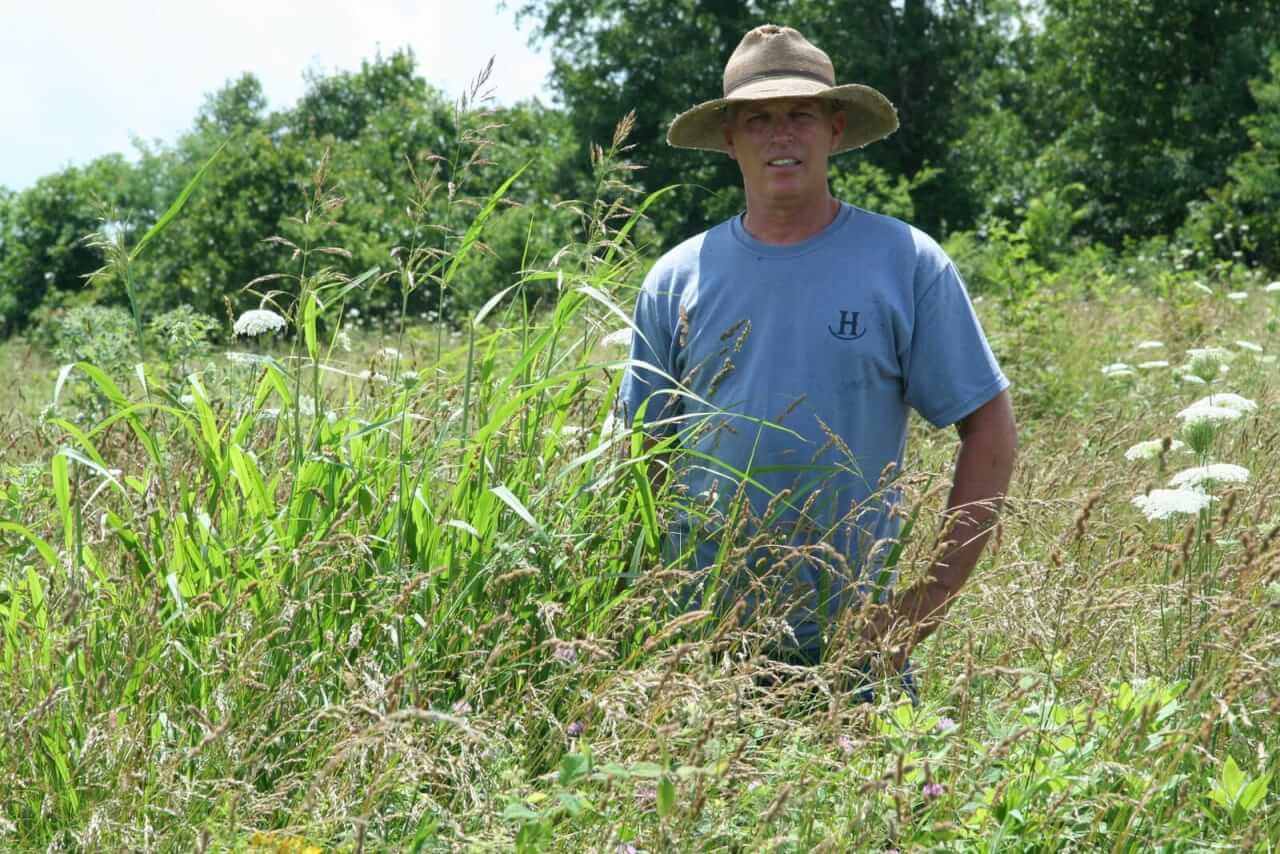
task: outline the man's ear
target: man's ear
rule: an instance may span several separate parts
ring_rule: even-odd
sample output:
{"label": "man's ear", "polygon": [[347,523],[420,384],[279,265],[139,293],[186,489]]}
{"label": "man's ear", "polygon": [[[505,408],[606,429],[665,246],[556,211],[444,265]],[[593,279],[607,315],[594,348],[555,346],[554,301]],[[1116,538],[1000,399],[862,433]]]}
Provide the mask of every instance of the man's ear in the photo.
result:
{"label": "man's ear", "polygon": [[721,129],[724,140],[728,150],[728,154],[731,159],[736,161],[736,156],[734,147],[732,130],[730,127],[722,125]]}
{"label": "man's ear", "polygon": [[832,134],[831,147],[834,149],[841,138],[846,128],[848,121],[847,113],[843,111],[838,111],[832,115],[831,120]]}

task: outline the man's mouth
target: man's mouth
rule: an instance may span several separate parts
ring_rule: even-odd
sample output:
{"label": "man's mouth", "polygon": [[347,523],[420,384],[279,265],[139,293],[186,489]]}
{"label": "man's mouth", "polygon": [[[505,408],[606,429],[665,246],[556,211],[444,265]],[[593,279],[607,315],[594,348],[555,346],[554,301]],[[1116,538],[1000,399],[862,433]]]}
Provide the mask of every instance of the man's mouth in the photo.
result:
{"label": "man's mouth", "polygon": [[800,166],[801,161],[794,158],[776,158],[768,161],[768,166],[781,167]]}

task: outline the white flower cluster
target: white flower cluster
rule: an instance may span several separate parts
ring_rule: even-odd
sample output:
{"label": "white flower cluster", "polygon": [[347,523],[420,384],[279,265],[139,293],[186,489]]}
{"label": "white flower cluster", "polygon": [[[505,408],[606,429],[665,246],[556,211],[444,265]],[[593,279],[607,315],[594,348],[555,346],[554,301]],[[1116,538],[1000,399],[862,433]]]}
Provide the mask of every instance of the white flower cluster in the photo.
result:
{"label": "white flower cluster", "polygon": [[1135,496],[1131,502],[1150,520],[1164,519],[1176,513],[1185,514],[1194,514],[1208,507],[1214,499],[1208,495],[1192,489],[1155,489],[1144,495]]}
{"label": "white flower cluster", "polygon": [[1176,487],[1197,487],[1205,483],[1243,483],[1248,481],[1249,475],[1248,469],[1238,465],[1223,463],[1216,463],[1196,467],[1180,471],[1171,478],[1170,485]]}
{"label": "white flower cluster", "polygon": [[[1130,447],[1124,454],[1126,460],[1132,461],[1153,459],[1159,455],[1164,445],[1165,439],[1154,439],[1140,442]],[[1169,452],[1184,450],[1186,446],[1181,440],[1171,439],[1169,445]]]}
{"label": "white flower cluster", "polygon": [[275,312],[267,309],[253,309],[245,312],[234,322],[233,329],[235,335],[254,337],[266,333],[278,331],[284,329],[286,325],[285,319]]}
{"label": "white flower cluster", "polygon": [[[1169,481],[1169,488],[1155,489],[1131,499],[1132,504],[1150,520],[1164,519],[1176,514],[1196,514],[1208,508],[1215,499],[1208,491],[1216,485],[1248,482],[1250,474],[1247,468],[1229,463],[1210,463],[1178,471]],[[1218,426],[1259,410],[1256,402],[1235,393],[1217,392],[1201,398],[1176,414],[1182,423],[1183,435],[1198,454],[1206,455]],[[1132,445],[1123,453],[1128,461],[1151,460],[1167,452],[1181,451],[1189,447],[1183,441],[1170,438],[1145,440]],[[1193,361],[1204,360],[1215,368],[1238,355],[1217,346],[1186,351]],[[1242,350],[1257,352],[1262,348],[1249,342],[1236,342]],[[1207,384],[1204,376],[1187,375],[1184,380]],[[1144,342],[1135,349],[1155,349],[1154,342]],[[1114,375],[1116,364],[1103,369],[1104,374]],[[1142,363],[1139,367],[1158,367],[1158,363]]]}

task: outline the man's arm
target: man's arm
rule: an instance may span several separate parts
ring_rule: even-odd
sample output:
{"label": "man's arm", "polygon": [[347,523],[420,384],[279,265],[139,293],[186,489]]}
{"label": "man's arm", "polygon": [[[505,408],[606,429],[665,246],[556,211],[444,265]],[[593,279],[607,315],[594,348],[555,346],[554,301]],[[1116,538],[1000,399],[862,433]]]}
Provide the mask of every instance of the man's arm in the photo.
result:
{"label": "man's arm", "polygon": [[935,631],[959,591],[970,576],[999,513],[1012,473],[1016,452],[1016,427],[1008,391],[1004,391],[956,424],[961,443],[947,505],[945,525],[946,541],[923,579],[894,598],[892,605],[874,616],[865,636],[870,640],[891,646],[896,663],[903,664],[911,649]]}

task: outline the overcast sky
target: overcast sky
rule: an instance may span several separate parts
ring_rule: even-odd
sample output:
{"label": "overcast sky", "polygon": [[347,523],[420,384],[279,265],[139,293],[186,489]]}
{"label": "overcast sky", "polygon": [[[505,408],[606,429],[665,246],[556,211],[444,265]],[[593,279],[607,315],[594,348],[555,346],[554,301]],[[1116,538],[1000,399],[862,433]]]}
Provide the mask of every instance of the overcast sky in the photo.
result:
{"label": "overcast sky", "polygon": [[517,31],[512,10],[498,11],[498,0],[367,0],[358,3],[335,0],[222,0],[215,2],[127,0],[0,0],[0,186],[21,191],[42,176],[114,151],[132,156],[132,136],[172,143],[193,121],[206,96],[247,71],[259,77],[272,110],[292,105],[304,90],[303,71],[354,70],[366,59],[407,46],[415,51],[419,74],[454,98],[494,55],[496,59],[490,83],[498,102],[508,104],[537,94],[550,101],[545,88],[549,64],[545,49],[535,52],[527,46],[530,24]]}

